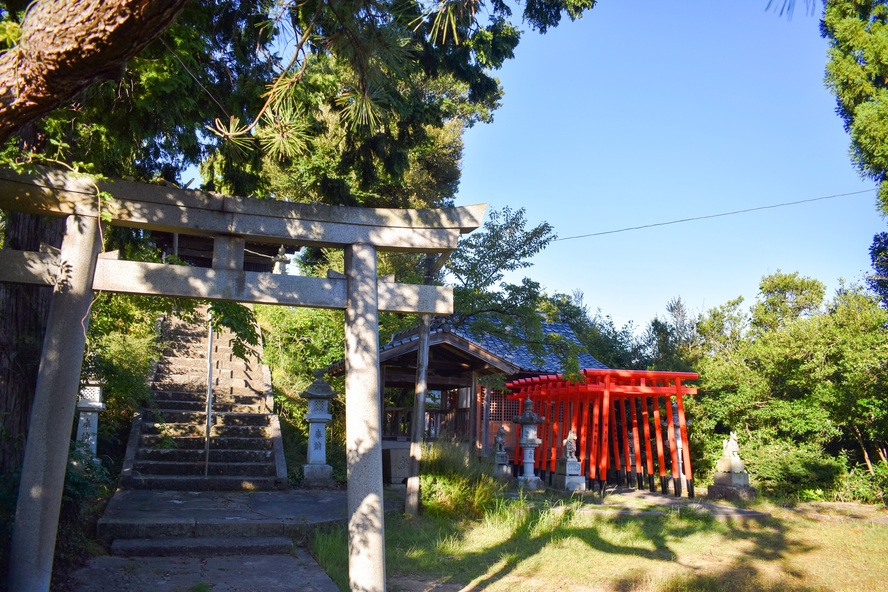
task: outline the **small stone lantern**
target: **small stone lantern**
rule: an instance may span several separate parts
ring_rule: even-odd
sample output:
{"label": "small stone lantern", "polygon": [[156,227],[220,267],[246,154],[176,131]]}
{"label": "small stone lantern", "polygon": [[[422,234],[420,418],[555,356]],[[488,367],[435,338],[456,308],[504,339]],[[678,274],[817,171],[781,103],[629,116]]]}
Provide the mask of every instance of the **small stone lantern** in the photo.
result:
{"label": "small stone lantern", "polygon": [[77,433],[77,440],[87,444],[93,455],[97,453],[97,437],[98,413],[106,408],[102,401],[103,389],[102,385],[97,383],[87,383],[81,387],[76,407],[79,413]]}
{"label": "small stone lantern", "polygon": [[326,464],[326,424],[333,418],[329,412],[329,400],[336,396],[329,384],[323,380],[324,370],[314,370],[314,382],[300,395],[306,399],[308,405],[305,419],[309,423],[308,438],[307,464],[303,466],[303,484],[310,486],[328,486],[333,484],[332,467]]}
{"label": "small stone lantern", "polygon": [[282,244],[276,256],[272,257],[274,264],[272,272],[274,274],[287,275],[287,267],[290,261],[289,257],[287,256],[285,246]]}
{"label": "small stone lantern", "polygon": [[513,422],[520,425],[521,437],[518,442],[523,451],[523,473],[518,479],[519,487],[530,490],[541,490],[545,488],[544,483],[533,473],[535,448],[541,444],[541,440],[537,437],[538,425],[544,420],[533,411],[534,403],[528,398],[524,404],[524,410],[520,415],[513,417]]}

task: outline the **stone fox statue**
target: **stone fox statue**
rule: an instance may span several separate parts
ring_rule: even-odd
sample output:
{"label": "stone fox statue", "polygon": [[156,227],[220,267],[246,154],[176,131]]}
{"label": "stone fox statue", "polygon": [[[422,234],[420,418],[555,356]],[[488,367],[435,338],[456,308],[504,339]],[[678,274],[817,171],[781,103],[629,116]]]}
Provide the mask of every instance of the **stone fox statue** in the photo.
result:
{"label": "stone fox statue", "polygon": [[571,429],[562,444],[562,457],[569,460],[576,460],[576,443],[577,437],[575,431]]}

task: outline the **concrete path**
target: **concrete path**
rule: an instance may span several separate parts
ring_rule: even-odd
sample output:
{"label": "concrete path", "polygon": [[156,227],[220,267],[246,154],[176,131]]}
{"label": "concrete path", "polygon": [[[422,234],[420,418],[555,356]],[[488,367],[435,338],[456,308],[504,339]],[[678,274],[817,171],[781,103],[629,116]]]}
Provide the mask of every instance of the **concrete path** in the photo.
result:
{"label": "concrete path", "polygon": [[[249,551],[254,540],[278,540],[302,542],[309,531],[320,525],[346,521],[346,492],[342,490],[309,490],[242,492],[209,492],[120,490],[114,495],[98,525],[98,537],[113,542],[112,552],[119,550],[128,555],[133,555],[131,545],[142,541],[145,546],[140,556],[105,556],[92,558],[86,566],[72,574],[66,588],[74,592],[237,592],[277,591],[336,592],[338,588],[308,553],[297,546],[287,545],[275,554]],[[206,541],[199,551],[170,556],[164,550],[173,551]]]}
{"label": "concrete path", "polygon": [[74,573],[69,588],[74,592],[291,592],[338,592],[338,588],[309,554],[298,547],[291,555],[211,557],[207,558],[145,557],[128,558],[107,556],[94,558],[83,568]]}
{"label": "concrete path", "polygon": [[105,540],[148,537],[253,537],[283,536],[297,539],[320,524],[346,520],[346,490],[301,490],[244,492],[120,490],[114,495],[97,526],[99,538]]}

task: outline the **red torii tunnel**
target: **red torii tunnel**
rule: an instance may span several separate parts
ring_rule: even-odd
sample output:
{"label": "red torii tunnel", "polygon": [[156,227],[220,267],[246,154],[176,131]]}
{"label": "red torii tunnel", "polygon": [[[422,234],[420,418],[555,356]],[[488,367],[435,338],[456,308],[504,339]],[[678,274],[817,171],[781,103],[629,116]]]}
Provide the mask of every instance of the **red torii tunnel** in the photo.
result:
{"label": "red torii tunnel", "polygon": [[[576,435],[576,454],[587,482],[603,492],[607,482],[643,488],[645,473],[650,491],[655,491],[655,469],[659,474],[662,493],[667,493],[670,472],[674,494],[680,497],[682,490],[682,472],[689,497],[694,497],[693,481],[683,400],[683,395],[697,395],[697,388],[685,386],[681,382],[699,378],[697,373],[588,369],[581,372],[586,382],[571,383],[558,374],[516,380],[505,385],[514,392],[508,398],[521,400],[521,413],[527,400],[533,401],[535,412],[544,419],[537,433],[542,441],[534,465],[541,478],[551,477],[561,452],[563,440],[572,429]],[[515,451],[515,464],[519,464],[522,452],[519,445]]]}

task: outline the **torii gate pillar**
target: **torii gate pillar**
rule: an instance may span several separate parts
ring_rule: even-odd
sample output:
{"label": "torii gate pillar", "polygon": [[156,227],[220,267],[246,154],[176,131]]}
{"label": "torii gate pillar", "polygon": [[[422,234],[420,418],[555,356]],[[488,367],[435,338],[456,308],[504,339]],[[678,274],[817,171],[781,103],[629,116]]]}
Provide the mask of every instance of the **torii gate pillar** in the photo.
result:
{"label": "torii gate pillar", "polygon": [[11,546],[9,588],[13,592],[49,589],[59,514],[71,436],[71,428],[78,394],[90,307],[93,299],[92,283],[100,244],[97,218],[70,214],[67,219],[60,257],[60,274],[53,291],[45,337],[39,366],[31,419],[27,437]]}
{"label": "torii gate pillar", "polygon": [[345,272],[347,283],[347,295],[345,317],[345,358],[346,428],[349,576],[351,590],[365,592],[385,592],[385,567],[379,379],[378,338],[378,303],[376,250],[372,245],[356,244],[345,248]]}

